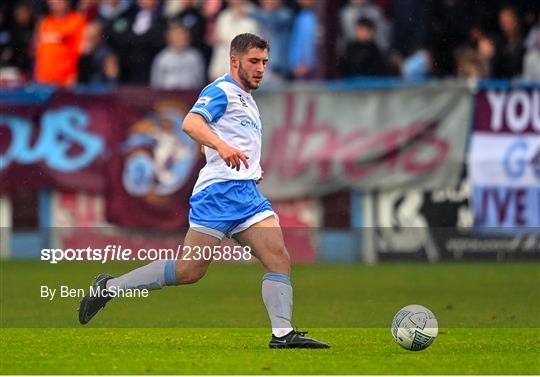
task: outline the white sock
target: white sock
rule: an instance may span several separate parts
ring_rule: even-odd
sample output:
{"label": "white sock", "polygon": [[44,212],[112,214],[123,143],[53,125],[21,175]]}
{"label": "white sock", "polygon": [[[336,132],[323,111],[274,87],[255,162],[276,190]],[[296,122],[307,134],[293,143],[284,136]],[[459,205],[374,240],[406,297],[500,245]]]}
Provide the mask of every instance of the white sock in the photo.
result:
{"label": "white sock", "polygon": [[277,273],[267,273],[263,276],[262,289],[262,294],[263,300],[268,312],[272,328],[273,334],[277,337],[281,337],[293,330],[291,322],[292,318],[292,306],[293,302],[292,287],[288,275]]}
{"label": "white sock", "polygon": [[118,289],[142,289],[155,290],[160,289],[165,285],[176,285],[176,277],[175,260],[158,260],[131,271],[119,277],[111,279],[107,281],[106,288],[114,287]]}

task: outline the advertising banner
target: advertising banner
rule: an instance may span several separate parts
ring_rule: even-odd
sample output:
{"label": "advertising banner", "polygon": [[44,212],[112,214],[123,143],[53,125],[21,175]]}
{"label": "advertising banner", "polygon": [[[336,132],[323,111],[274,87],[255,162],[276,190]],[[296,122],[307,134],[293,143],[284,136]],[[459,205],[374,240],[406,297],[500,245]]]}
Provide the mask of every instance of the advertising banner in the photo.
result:
{"label": "advertising banner", "polygon": [[528,259],[540,257],[540,236],[533,234],[506,234],[502,232],[487,234],[476,234],[474,227],[473,208],[469,199],[472,190],[468,176],[464,170],[458,186],[437,190],[423,191],[419,189],[399,189],[388,191],[375,191],[365,196],[363,205],[366,218],[364,231],[371,243],[364,246],[374,253],[376,260],[407,258],[422,259],[432,261],[454,259]]}
{"label": "advertising banner", "polygon": [[267,92],[256,95],[263,125],[263,168],[265,172],[265,181],[262,186],[263,192],[273,199],[291,198],[309,195],[318,195],[346,188],[361,190],[382,189],[393,189],[409,185],[426,189],[434,189],[456,185],[463,164],[466,140],[469,130],[471,107],[471,94],[466,87],[454,84],[440,84],[436,86],[411,87],[363,91],[330,91],[320,87],[300,87],[284,92]]}
{"label": "advertising banner", "polygon": [[75,95],[65,92],[56,92],[48,103],[16,105],[0,103],[0,192],[16,190],[22,187],[32,188],[55,187],[70,190],[82,190],[96,192],[102,192],[105,188],[105,170],[108,157],[107,143],[108,133],[111,126],[110,95]]}
{"label": "advertising banner", "polygon": [[476,98],[474,124],[474,128],[471,140],[468,161],[473,189],[472,196],[474,211],[475,226],[480,230],[492,230],[496,232],[539,232],[540,226],[540,90],[514,89],[516,90],[489,90],[481,91]]}
{"label": "advertising banner", "polygon": [[108,181],[109,185],[106,197],[106,217],[109,222],[122,226],[163,229],[184,228],[188,225],[189,199],[199,170],[202,166],[202,157],[198,144],[181,130],[183,121],[185,116],[196,99],[194,92],[169,92],[149,91],[144,88],[123,88],[116,95],[117,110],[114,115],[114,135],[111,139],[112,154],[108,166]]}

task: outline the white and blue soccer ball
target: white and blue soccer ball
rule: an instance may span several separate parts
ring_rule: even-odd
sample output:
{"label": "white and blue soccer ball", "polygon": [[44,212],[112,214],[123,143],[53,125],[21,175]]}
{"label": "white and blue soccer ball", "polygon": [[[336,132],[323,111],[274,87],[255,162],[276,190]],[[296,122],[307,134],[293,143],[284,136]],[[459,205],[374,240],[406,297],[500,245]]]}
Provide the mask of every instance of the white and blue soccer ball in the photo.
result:
{"label": "white and blue soccer ball", "polygon": [[420,351],[430,346],[438,335],[438,323],[433,313],[425,307],[420,305],[408,305],[397,312],[392,322],[391,331],[394,338],[399,345],[408,350],[413,351]]}

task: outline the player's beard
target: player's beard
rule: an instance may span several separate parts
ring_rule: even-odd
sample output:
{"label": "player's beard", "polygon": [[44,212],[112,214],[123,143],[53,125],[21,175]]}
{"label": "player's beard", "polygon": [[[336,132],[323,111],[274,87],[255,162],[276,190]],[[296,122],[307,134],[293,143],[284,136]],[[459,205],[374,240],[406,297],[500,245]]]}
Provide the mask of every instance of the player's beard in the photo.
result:
{"label": "player's beard", "polygon": [[240,62],[238,72],[238,76],[244,86],[252,90],[254,89],[258,89],[258,88],[260,84],[253,83],[251,82],[249,73],[245,70],[243,68],[241,63]]}

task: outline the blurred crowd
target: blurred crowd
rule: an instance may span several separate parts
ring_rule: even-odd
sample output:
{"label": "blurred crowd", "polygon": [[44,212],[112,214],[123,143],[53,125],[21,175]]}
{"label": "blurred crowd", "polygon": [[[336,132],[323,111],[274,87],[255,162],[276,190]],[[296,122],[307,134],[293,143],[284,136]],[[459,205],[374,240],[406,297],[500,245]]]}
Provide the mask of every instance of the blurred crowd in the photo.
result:
{"label": "blurred crowd", "polygon": [[[67,86],[79,84],[135,84],[167,89],[197,89],[228,71],[229,43],[236,34],[245,32],[256,33],[270,41],[271,49],[267,74],[272,81],[343,78],[361,76],[400,76],[408,80],[420,80],[432,77],[487,78],[523,78],[527,80],[540,80],[540,0],[499,1],[495,0],[347,0],[337,1],[309,0],[19,0],[0,3],[0,83],[17,84],[29,82]],[[321,51],[331,52],[331,60],[321,58]]]}

